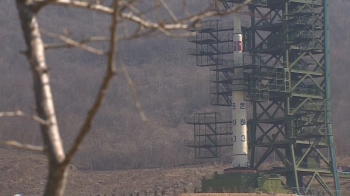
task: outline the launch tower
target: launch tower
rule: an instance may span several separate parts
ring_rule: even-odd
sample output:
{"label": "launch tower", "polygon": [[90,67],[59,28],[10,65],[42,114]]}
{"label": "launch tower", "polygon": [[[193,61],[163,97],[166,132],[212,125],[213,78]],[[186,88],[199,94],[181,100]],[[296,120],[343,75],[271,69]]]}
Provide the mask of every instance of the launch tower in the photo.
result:
{"label": "launch tower", "polygon": [[[223,120],[217,117],[219,113],[203,114],[197,114],[188,122],[194,125],[194,141],[187,143],[189,147],[195,148],[196,158],[214,158],[219,157],[221,147],[233,146],[234,155],[243,155],[246,151],[248,159],[234,157],[233,168],[226,170],[240,173],[241,180],[244,172],[249,176],[240,191],[245,192],[259,189],[248,187],[255,187],[259,186],[257,182],[262,174],[278,174],[283,180],[283,186],[288,189],[290,193],[305,194],[310,194],[316,189],[323,194],[341,196],[335,156],[330,107],[329,44],[328,0],[253,0],[247,7],[251,26],[243,27],[234,19],[235,24],[218,20],[204,22],[202,27],[192,30],[199,32],[196,36],[188,39],[197,47],[189,50],[189,54],[196,57],[197,66],[209,67],[212,73],[211,84],[211,104],[221,106],[229,106],[233,111],[232,120]],[[277,157],[280,166],[265,171],[259,169],[261,165],[270,159],[273,155]],[[221,0],[223,7],[227,10],[243,2],[242,0]],[[237,147],[237,141],[247,144],[247,150],[242,151],[242,147]],[[238,124],[247,126],[247,129],[234,127]],[[250,114],[246,120],[244,116],[243,109]],[[329,184],[324,178],[332,178],[333,183]],[[235,191],[225,185],[226,190]],[[207,182],[203,182],[203,186],[209,186]],[[238,148],[242,152],[235,152]],[[254,176],[256,172],[261,173]],[[241,37],[237,38],[238,33]]]}

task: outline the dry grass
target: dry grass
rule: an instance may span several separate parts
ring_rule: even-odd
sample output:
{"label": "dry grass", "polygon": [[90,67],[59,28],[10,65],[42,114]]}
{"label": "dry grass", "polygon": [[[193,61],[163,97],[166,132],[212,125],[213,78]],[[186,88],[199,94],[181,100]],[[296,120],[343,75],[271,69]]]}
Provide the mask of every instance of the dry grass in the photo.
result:
{"label": "dry grass", "polygon": [[183,194],[180,196],[296,196],[298,195],[292,194],[272,194],[256,193],[203,193],[199,194]]}
{"label": "dry grass", "polygon": [[[200,189],[200,179],[204,176],[211,177],[214,171],[221,171],[228,166],[220,165],[215,166],[209,166],[186,168],[152,169],[128,170],[100,171],[87,171],[71,170],[66,191],[66,195],[70,196],[87,195],[128,195],[138,192],[142,195],[152,195],[156,194],[172,195],[185,192],[193,192],[194,188]],[[47,164],[44,156],[20,152],[15,150],[8,150],[0,149],[0,195],[13,195],[17,193],[22,193],[26,195],[39,195],[43,192],[46,176],[46,170]]]}
{"label": "dry grass", "polygon": [[[66,196],[107,195],[124,195],[130,196],[131,193],[136,196],[138,191],[140,196],[146,195],[177,195],[184,192],[193,192],[195,188],[199,190],[200,186],[200,179],[204,176],[208,178],[216,171],[223,171],[223,169],[229,167],[228,165],[209,165],[205,166],[198,166],[178,168],[160,169],[121,170],[107,171],[87,171],[71,170],[66,192]],[[17,193],[22,193],[26,195],[41,195],[43,191],[46,180],[46,169],[47,165],[45,157],[15,150],[0,149],[0,195],[13,195]],[[350,195],[350,180],[343,179],[340,181],[343,195]],[[331,182],[328,183],[331,187]]]}

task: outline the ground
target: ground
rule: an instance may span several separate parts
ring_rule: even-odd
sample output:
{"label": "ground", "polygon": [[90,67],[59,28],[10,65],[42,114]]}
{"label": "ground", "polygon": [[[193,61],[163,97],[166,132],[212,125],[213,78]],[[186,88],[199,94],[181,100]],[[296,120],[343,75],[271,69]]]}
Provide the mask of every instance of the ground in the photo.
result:
{"label": "ground", "polygon": [[[131,194],[140,196],[147,195],[175,195],[185,192],[192,192],[200,188],[200,179],[204,177],[211,177],[215,171],[221,171],[229,165],[213,165],[192,166],[176,168],[125,170],[101,171],[80,170],[73,165],[71,167],[66,192],[66,196],[109,195],[124,195],[130,196]],[[31,195],[41,195],[43,191],[46,180],[47,168],[46,160],[44,156],[18,150],[4,149],[0,149],[0,195],[13,195],[18,193],[22,193],[26,196]],[[350,189],[350,184],[348,180],[342,180],[341,183],[343,195],[350,195],[346,192]]]}
{"label": "ground", "polygon": [[[78,170],[73,164],[69,174],[69,178],[65,195],[71,196],[86,195],[129,195],[132,193],[142,195],[154,195],[154,193],[168,195],[174,195],[174,193],[191,192],[200,188],[200,179],[204,176],[210,177],[216,170],[220,171],[229,166],[222,165],[196,166],[177,168],[126,170],[102,171]],[[13,195],[17,193],[21,193],[25,195],[40,195],[43,191],[46,180],[47,169],[47,165],[45,157],[31,153],[16,150],[0,149],[0,195]]]}

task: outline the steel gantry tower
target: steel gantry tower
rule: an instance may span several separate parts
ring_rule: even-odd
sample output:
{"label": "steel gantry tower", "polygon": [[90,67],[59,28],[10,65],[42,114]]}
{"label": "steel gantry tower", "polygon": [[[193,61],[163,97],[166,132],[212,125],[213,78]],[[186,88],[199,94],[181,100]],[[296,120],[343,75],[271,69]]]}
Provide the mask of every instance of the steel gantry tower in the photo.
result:
{"label": "steel gantry tower", "polygon": [[[188,40],[196,44],[196,49],[189,52],[196,57],[198,66],[209,66],[213,74],[211,93],[211,103],[215,105],[232,106],[231,91],[243,91],[245,95],[245,101],[250,102],[252,111],[248,123],[249,160],[251,169],[259,170],[260,166],[274,155],[278,157],[279,166],[264,172],[281,174],[285,179],[285,184],[295,193],[309,193],[316,188],[327,194],[341,196],[336,165],[333,136],[331,123],[329,73],[329,45],[328,0],[253,0],[248,6],[250,16],[250,27],[242,28],[243,34],[243,63],[237,64],[231,59],[233,51],[232,36],[233,25],[219,25],[225,23],[217,20],[205,23],[201,29],[196,29],[198,35]],[[226,142],[222,146],[219,141],[214,145],[208,144],[202,145],[204,140],[216,138],[218,133],[233,134],[228,131],[217,131],[212,128],[210,134],[206,136],[200,132],[195,133],[195,138],[205,138],[188,146],[209,151],[208,149],[229,145],[235,141]],[[241,4],[243,0],[220,0],[226,9],[230,9],[234,4]],[[325,176],[332,177],[333,185],[327,184]],[[243,84],[235,85],[235,80],[244,80]],[[226,127],[230,127],[226,121],[221,121]],[[211,153],[214,157],[218,157],[216,153]],[[199,126],[194,120],[192,124]],[[215,126],[215,121],[210,123]]]}

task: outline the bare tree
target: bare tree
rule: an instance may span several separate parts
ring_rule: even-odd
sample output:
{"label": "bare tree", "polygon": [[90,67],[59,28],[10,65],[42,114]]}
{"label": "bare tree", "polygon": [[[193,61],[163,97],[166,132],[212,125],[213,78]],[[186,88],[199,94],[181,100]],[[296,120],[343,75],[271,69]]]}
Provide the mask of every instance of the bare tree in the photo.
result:
{"label": "bare tree", "polygon": [[[26,144],[22,144],[15,141],[10,141],[4,142],[8,145],[14,146],[25,149],[43,152],[48,157],[49,169],[48,179],[44,195],[56,196],[64,194],[68,173],[68,165],[78,150],[82,141],[91,128],[94,119],[100,107],[103,103],[110,83],[117,70],[116,64],[119,65],[121,71],[125,77],[132,91],[135,104],[143,121],[146,121],[146,117],[142,109],[133,83],[127,71],[126,67],[118,55],[117,43],[121,40],[127,40],[159,33],[172,37],[177,37],[193,35],[194,33],[188,32],[189,28],[197,27],[203,19],[214,16],[225,15],[234,12],[249,2],[248,0],[240,6],[227,11],[217,9],[219,1],[214,5],[209,5],[206,9],[192,14],[187,8],[189,3],[186,0],[175,2],[182,5],[182,12],[174,12],[170,7],[165,0],[144,1],[140,0],[112,0],[106,1],[60,0],[16,0],[16,4],[27,48],[23,53],[27,58],[31,67],[36,108],[36,115],[26,114],[20,110],[12,112],[1,112],[0,117],[5,116],[18,116],[32,119],[40,124],[44,147]],[[45,56],[45,51],[49,49],[61,48],[64,47],[75,47],[97,55],[105,56],[107,59],[105,74],[94,102],[89,110],[72,147],[65,152],[63,147],[57,122],[53,98],[51,91],[49,71]],[[43,29],[39,26],[38,16],[39,12],[48,6],[54,5],[63,6],[80,9],[84,9],[90,12],[99,12],[110,16],[110,36],[95,36],[74,40],[66,29],[62,34],[50,32]],[[96,42],[101,42],[108,43],[109,47],[107,51],[91,46]],[[54,38],[59,42],[51,43],[43,43],[42,35]]]}

